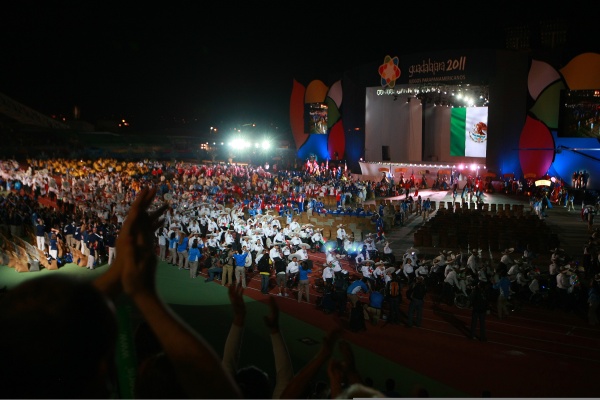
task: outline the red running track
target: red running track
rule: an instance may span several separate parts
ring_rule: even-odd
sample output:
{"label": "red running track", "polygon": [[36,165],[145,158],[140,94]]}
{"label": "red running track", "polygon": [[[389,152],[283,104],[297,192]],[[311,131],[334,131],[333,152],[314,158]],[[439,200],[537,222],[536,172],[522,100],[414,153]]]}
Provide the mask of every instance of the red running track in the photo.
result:
{"label": "red running track", "polygon": [[[475,397],[480,397],[483,390],[488,390],[496,397],[595,397],[600,392],[596,378],[600,369],[600,328],[588,326],[586,317],[567,313],[563,311],[525,305],[505,319],[499,320],[493,313],[487,317],[487,343],[468,339],[467,335],[470,324],[470,310],[435,303],[432,295],[427,295],[421,328],[408,328],[403,325],[393,325],[381,320],[377,326],[368,325],[368,331],[356,333],[349,331],[344,335],[346,339],[371,351]],[[311,284],[311,304],[297,301],[295,294],[279,302],[282,311],[325,331],[339,324],[345,325],[348,321],[333,314],[326,314],[317,309],[314,304],[319,294]],[[265,301],[265,296],[260,293],[260,278],[255,274],[248,282],[247,295],[258,301]],[[320,268],[325,261],[324,253],[311,253],[310,258],[314,262],[312,281],[320,275]],[[400,309],[405,316],[407,312],[407,303],[405,300]],[[342,266],[350,271],[354,269],[344,260]]]}

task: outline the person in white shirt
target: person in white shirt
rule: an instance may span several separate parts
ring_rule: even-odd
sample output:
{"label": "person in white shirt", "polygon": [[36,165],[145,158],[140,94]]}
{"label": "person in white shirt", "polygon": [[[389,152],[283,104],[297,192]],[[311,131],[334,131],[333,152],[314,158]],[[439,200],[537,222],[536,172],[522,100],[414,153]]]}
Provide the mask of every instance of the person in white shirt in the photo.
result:
{"label": "person in white shirt", "polygon": [[[259,261],[254,259],[259,255],[265,254],[264,253],[264,251],[259,253],[254,254],[253,252],[249,252],[247,245],[242,247],[243,253],[249,253],[249,254],[246,258],[244,267],[246,268],[247,272],[252,272],[252,270],[253,264],[257,264],[258,262]],[[232,247],[227,247],[230,248]]]}
{"label": "person in white shirt", "polygon": [[188,231],[191,233],[195,233],[199,234],[201,233],[200,226],[197,220],[193,219],[191,222],[188,226]]}
{"label": "person in white shirt", "polygon": [[211,234],[207,235],[208,238],[207,243],[208,248],[209,246],[210,251],[216,251],[219,247],[219,241],[217,235],[213,233],[214,234]]}
{"label": "person in white shirt", "polygon": [[241,236],[245,236],[247,231],[248,231],[248,228],[244,221],[240,219],[239,219],[235,221],[234,225],[234,229],[237,234],[241,237]]}
{"label": "person in white shirt", "polygon": [[386,259],[390,261],[388,262],[395,263],[396,259],[395,260],[395,255],[393,254],[393,250],[390,246],[390,242],[388,241],[386,241],[384,245],[383,252]]}
{"label": "person in white shirt", "polygon": [[460,284],[458,280],[457,273],[454,267],[451,267],[447,275],[444,280],[443,287],[443,293],[442,297],[446,302],[448,304],[452,304],[453,302],[455,291],[460,288]]}
{"label": "person in white shirt", "polygon": [[263,232],[263,236],[264,236],[270,240],[272,241],[275,235],[275,230],[271,228],[268,224],[265,224],[262,230]]}
{"label": "person in white shirt", "polygon": [[292,239],[291,238],[293,233],[291,229],[290,228],[290,224],[285,224],[287,225],[283,228],[282,232],[286,240]]}
{"label": "person in white shirt", "polygon": [[333,265],[328,263],[324,265],[322,277],[324,281],[327,285],[333,285],[334,274]]}
{"label": "person in white shirt", "polygon": [[313,248],[317,246],[319,247],[322,245],[323,237],[321,231],[322,233],[322,228],[317,228],[319,229],[316,229],[314,234],[311,236],[311,240],[313,247]]}
{"label": "person in white shirt", "polygon": [[373,279],[373,269],[372,267],[373,263],[363,263],[360,268],[360,269],[362,276],[370,280],[371,282]]}
{"label": "person in white shirt", "polygon": [[278,229],[276,229],[276,231],[275,235],[273,239],[273,243],[281,245],[285,243],[285,237],[282,231]]}
{"label": "person in white shirt", "polygon": [[371,252],[377,250],[376,245],[373,239],[369,238],[365,240],[364,244],[366,247],[367,251]]}
{"label": "person in white shirt", "polygon": [[282,259],[282,253],[279,245],[275,245],[270,249],[269,253],[269,257],[270,257],[273,264],[279,259]]}
{"label": "person in white shirt", "polygon": [[292,259],[293,260],[289,262],[286,268],[286,273],[289,275],[298,273],[299,269],[299,265],[298,258],[297,256],[293,256]]}
{"label": "person in white shirt", "polygon": [[259,240],[255,240],[253,245],[252,246],[251,251],[257,253],[255,254],[262,253],[264,247],[263,243],[261,239],[257,239]]}
{"label": "person in white shirt", "polygon": [[219,233],[220,231],[218,226],[214,219],[210,219],[208,223],[207,232],[212,233]]}
{"label": "person in white shirt", "polygon": [[307,237],[310,237],[314,234],[315,230],[311,224],[307,224],[304,229],[307,235]]}
{"label": "person in white shirt", "polygon": [[298,233],[293,233],[290,242],[291,244],[293,249],[295,250],[299,249],[299,247],[302,242],[302,241],[300,238]]}
{"label": "person in white shirt", "polygon": [[415,270],[415,276],[427,277],[429,274],[429,269],[427,264],[425,263],[421,264]]}
{"label": "person in white shirt", "polygon": [[[294,285],[298,280],[299,268],[299,264],[297,256],[293,256],[291,261],[288,264],[286,268],[286,285],[288,288]],[[287,289],[286,291],[284,287],[284,296],[288,296]]]}
{"label": "person in white shirt", "polygon": [[307,249],[304,247],[302,247],[295,253],[299,255],[300,261],[304,261],[309,259],[309,255]]}
{"label": "person in white shirt", "polygon": [[224,213],[226,214],[221,214],[217,219],[217,224],[221,230],[225,230],[228,229],[229,222],[229,218],[228,214]]}
{"label": "person in white shirt", "polygon": [[379,262],[375,264],[376,268],[372,270],[372,275],[375,282],[377,288],[383,288],[385,283],[384,278],[386,274],[385,262]]}
{"label": "person in white shirt", "polygon": [[402,272],[404,276],[405,276],[409,283],[413,281],[415,277],[413,262],[412,258],[408,257],[404,260],[403,268],[402,266]]}
{"label": "person in white shirt", "polygon": [[226,246],[231,245],[233,245],[235,241],[235,239],[233,235],[233,231],[232,230],[227,230],[224,236]]}
{"label": "person in white shirt", "polygon": [[336,234],[337,246],[338,251],[342,252],[343,248],[343,242],[347,235],[343,224],[339,224],[338,227]]}
{"label": "person in white shirt", "polygon": [[467,268],[468,268],[474,273],[472,274],[477,274],[478,268],[479,270],[480,257],[478,249],[472,249],[468,259],[467,262]]}
{"label": "person in white shirt", "polygon": [[299,232],[299,231],[301,227],[297,220],[297,218],[293,218],[292,222],[289,224],[291,232]]}
{"label": "person in white shirt", "polygon": [[281,225],[279,218],[273,218],[271,222],[271,226],[280,230],[282,228]]}
{"label": "person in white shirt", "polygon": [[166,227],[159,227],[155,233],[155,237],[156,235],[158,239],[159,249],[159,259],[162,261],[166,261],[166,251],[168,244],[168,231]]}
{"label": "person in white shirt", "polygon": [[511,282],[515,282],[517,277],[517,275],[521,270],[521,261],[519,260],[515,260],[515,264],[511,265],[508,271],[508,276]]}
{"label": "person in white shirt", "polygon": [[509,267],[515,264],[510,255],[511,254],[512,254],[514,250],[513,248],[510,248],[503,251],[502,252],[502,256],[500,260],[500,262],[501,262],[508,267]]}
{"label": "person in white shirt", "polygon": [[290,247],[289,244],[286,243],[282,248],[282,250],[284,257],[288,257],[292,252]]}

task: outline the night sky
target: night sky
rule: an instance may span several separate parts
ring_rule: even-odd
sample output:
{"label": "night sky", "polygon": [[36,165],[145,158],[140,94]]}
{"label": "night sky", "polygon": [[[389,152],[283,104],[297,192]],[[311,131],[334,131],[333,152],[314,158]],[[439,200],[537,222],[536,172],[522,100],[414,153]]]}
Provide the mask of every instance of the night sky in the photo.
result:
{"label": "night sky", "polygon": [[[548,2],[530,2],[547,7],[537,12],[522,10],[522,6],[510,6],[491,9],[478,2],[477,9],[435,2],[410,6],[375,2],[352,7],[349,2],[246,2],[241,6],[228,2],[171,1],[158,3],[104,2],[13,1],[4,5],[0,21],[2,60],[0,67],[0,93],[47,115],[61,114],[72,118],[74,105],[80,107],[81,119],[94,123],[100,119],[125,118],[137,128],[180,126],[183,122],[198,129],[207,129],[212,125],[224,128],[248,123],[275,124],[284,132],[289,131],[289,97],[294,78],[304,83],[314,79],[326,79],[353,67],[394,55],[447,48],[488,47],[496,48],[502,45],[503,26],[510,22],[520,23],[540,14],[565,14],[548,8]],[[494,2],[501,4],[525,4],[517,2]],[[580,18],[591,18],[585,12]]]}

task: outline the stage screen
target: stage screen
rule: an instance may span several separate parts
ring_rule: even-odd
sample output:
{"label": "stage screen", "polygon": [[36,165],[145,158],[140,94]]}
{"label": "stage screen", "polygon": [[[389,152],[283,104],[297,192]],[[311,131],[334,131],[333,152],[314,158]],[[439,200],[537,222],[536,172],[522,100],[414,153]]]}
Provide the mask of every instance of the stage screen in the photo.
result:
{"label": "stage screen", "polygon": [[310,134],[327,134],[328,130],[328,106],[324,103],[309,103],[305,105],[305,110],[304,114],[305,124],[305,131]]}
{"label": "stage screen", "polygon": [[[415,95],[414,90],[410,93],[401,93],[399,88],[395,95],[388,95],[378,87],[367,88],[365,112],[365,160],[370,162],[377,161],[389,161],[398,163],[415,162],[484,162],[487,157],[488,129],[488,99],[486,87],[469,88],[471,96],[465,96],[463,87],[463,96],[459,96],[460,87],[451,87],[438,93],[437,90]],[[383,157],[389,154],[389,160]],[[486,96],[480,96],[484,91]]]}
{"label": "stage screen", "polygon": [[600,89],[594,89],[592,90],[565,90],[561,91],[561,99],[559,109],[559,128],[557,133],[557,137],[585,138],[600,138]]}
{"label": "stage screen", "polygon": [[451,109],[450,132],[450,156],[479,157],[486,158],[488,113],[488,107],[460,107]]}

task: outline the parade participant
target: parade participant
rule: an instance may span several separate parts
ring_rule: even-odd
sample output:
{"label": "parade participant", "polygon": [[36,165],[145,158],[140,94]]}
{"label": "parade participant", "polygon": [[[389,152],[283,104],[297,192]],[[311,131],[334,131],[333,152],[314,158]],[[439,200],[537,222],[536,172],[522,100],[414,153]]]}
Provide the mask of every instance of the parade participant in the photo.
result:
{"label": "parade participant", "polygon": [[287,295],[286,290],[286,271],[287,267],[284,261],[280,260],[274,264],[276,284],[279,290],[278,295],[279,296]]}
{"label": "parade participant", "polygon": [[363,278],[366,278],[369,282],[370,286],[373,287],[375,283],[375,280],[373,274],[373,269],[372,267],[374,263],[372,262],[367,261],[363,261],[362,266],[361,264],[360,271],[361,273]]}
{"label": "parade participant", "polygon": [[373,274],[372,274],[376,289],[377,288],[381,288],[385,287],[385,280],[386,272],[385,263],[380,261],[380,262],[375,263],[376,268],[373,270]]}
{"label": "parade participant", "polygon": [[456,291],[460,289],[460,284],[458,278],[456,269],[459,268],[454,264],[449,264],[447,268],[448,272],[443,282],[442,295],[442,300],[449,305],[453,304],[454,296]]}
{"label": "parade participant", "polygon": [[471,253],[468,258],[467,261],[467,268],[476,276],[480,266],[480,250],[473,248],[475,249],[471,249]]}
{"label": "parade participant", "polygon": [[246,274],[245,265],[246,259],[250,253],[246,250],[244,253],[243,249],[239,249],[238,252],[233,254],[233,258],[235,263],[235,267],[234,271],[235,277],[237,284],[241,284],[243,288],[246,288]]}
{"label": "parade participant", "polygon": [[363,246],[360,252],[356,255],[355,260],[356,264],[359,265],[362,263],[367,260],[370,260],[370,255],[365,244]]}
{"label": "parade participant", "polygon": [[367,278],[364,277],[356,280],[349,285],[347,289],[347,297],[351,302],[353,309],[359,300],[358,295],[360,292],[367,294],[371,291],[370,290]]}
{"label": "parade participant", "polygon": [[189,261],[187,257],[188,249],[188,245],[191,235],[185,236],[183,233],[180,237],[177,247],[178,264],[179,270],[184,269],[189,269],[189,264],[188,266]]}
{"label": "parade participant", "polygon": [[303,294],[306,298],[306,302],[310,304],[310,296],[309,277],[312,271],[309,265],[306,261],[301,261],[301,265],[298,272],[298,302],[301,302]]}
{"label": "parade participant", "polygon": [[223,266],[222,276],[222,280],[221,282],[222,286],[229,286],[233,284],[235,259],[233,257],[234,253],[234,249],[228,249],[222,253],[221,262]]}
{"label": "parade participant", "polygon": [[179,237],[180,233],[178,227],[172,225],[172,230],[170,230],[169,235],[169,263],[174,266],[178,265],[177,264],[177,246],[179,241]]}
{"label": "parade participant", "polygon": [[340,224],[336,227],[338,228],[336,232],[337,248],[338,252],[342,253],[343,249],[343,242],[347,235],[343,224]]}
{"label": "parade participant", "polygon": [[[158,228],[155,232],[155,236],[157,239],[159,247],[159,257],[160,261],[166,261],[167,248],[168,240],[168,230],[165,225]],[[112,247],[114,253],[114,248],[115,244],[113,240],[112,246],[109,246],[108,242],[106,245],[109,251],[109,260],[108,262],[110,266],[111,260],[111,247]],[[107,242],[110,240],[108,235],[107,237]],[[109,231],[109,236],[112,233]]]}
{"label": "parade participant", "polygon": [[289,225],[291,231],[294,232],[299,232],[301,228],[297,218],[295,217],[294,217]]}
{"label": "parade participant", "polygon": [[270,250],[269,252],[269,256],[271,260],[272,264],[273,264],[278,260],[279,260],[283,259],[283,255],[279,244],[275,244]]}
{"label": "parade participant", "polygon": [[[297,281],[299,270],[300,265],[299,264],[298,257],[295,255],[292,256],[292,261],[290,261],[286,268],[286,287],[291,290]],[[284,290],[284,296],[288,297],[288,293]]]}
{"label": "parade participant", "polygon": [[276,228],[275,231],[275,235],[273,239],[273,244],[279,245],[283,245],[285,242],[286,241],[285,236],[282,231],[278,228]]}
{"label": "parade participant", "polygon": [[390,247],[390,243],[389,241],[385,241],[383,250],[384,256],[390,263],[395,263],[396,259],[392,248]]}
{"label": "parade participant", "polygon": [[199,260],[202,256],[201,250],[198,245],[198,238],[194,236],[191,247],[187,253],[187,259],[190,271],[190,278],[196,278],[198,271]]}
{"label": "parade participant", "polygon": [[314,233],[311,237],[312,247],[314,249],[320,249],[321,247],[324,243],[324,239],[322,235],[322,228],[317,228]]}
{"label": "parade participant", "polygon": [[269,281],[271,274],[272,267],[270,261],[270,259],[267,253],[267,249],[264,249],[261,257],[256,262],[257,266],[261,279],[261,293],[265,294],[269,294]]}
{"label": "parade participant", "polygon": [[333,285],[334,277],[334,273],[333,264],[327,263],[325,264],[324,265],[323,270],[322,277],[326,285]]}
{"label": "parade participant", "polygon": [[292,250],[295,251],[299,249],[301,243],[303,243],[301,238],[300,237],[299,233],[295,232],[291,234],[291,238],[290,243],[292,247]]}
{"label": "parade participant", "polygon": [[403,265],[401,269],[400,269],[396,272],[397,274],[401,272],[409,284],[413,281],[415,277],[415,273],[414,269],[413,260],[411,257],[405,257]]}
{"label": "parade participant", "polygon": [[35,231],[37,247],[40,251],[46,252],[45,243],[45,231],[46,227],[42,219],[38,217],[35,227]]}
{"label": "parade participant", "polygon": [[50,256],[54,259],[58,259],[58,245],[57,230],[53,228],[51,228],[51,232],[50,239],[48,247],[49,248],[48,252]]}

